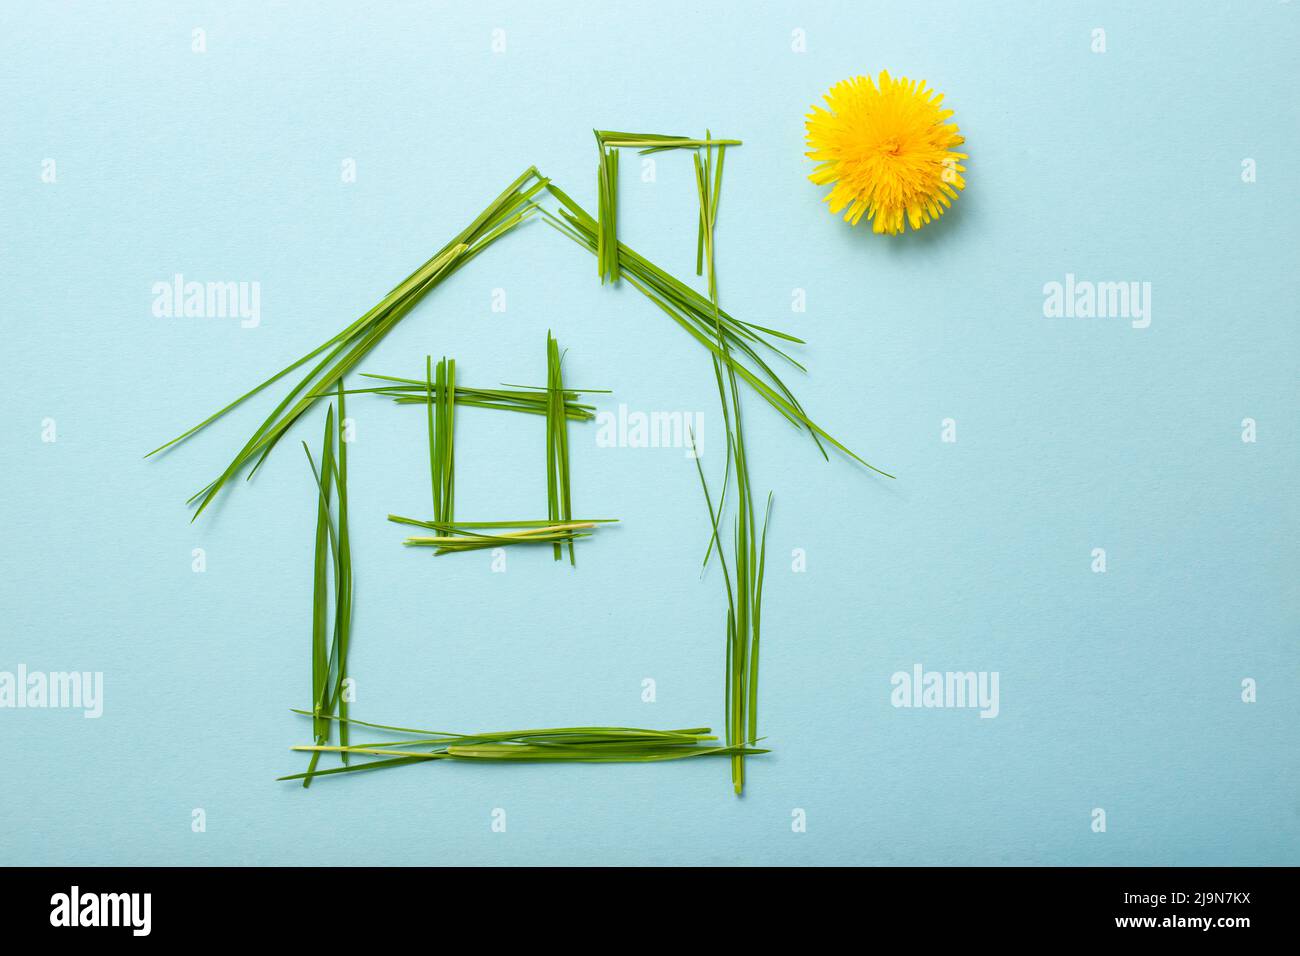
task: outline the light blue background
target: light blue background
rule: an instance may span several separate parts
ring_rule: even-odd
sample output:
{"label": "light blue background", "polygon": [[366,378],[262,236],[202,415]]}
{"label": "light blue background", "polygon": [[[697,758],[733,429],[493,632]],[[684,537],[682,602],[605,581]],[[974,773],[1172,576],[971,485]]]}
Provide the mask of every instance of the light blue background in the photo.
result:
{"label": "light blue background", "polygon": [[[0,669],[104,671],[105,716],[93,722],[72,711],[0,711],[0,859],[7,863],[496,863],[1237,864],[1298,862],[1297,443],[1296,4],[651,4],[7,4],[0,23],[0,252],[5,380],[0,395]],[[520,170],[533,163],[594,209],[594,127],[739,136],[726,165],[718,265],[724,304],[738,316],[805,335],[809,375],[788,378],[817,420],[900,479],[891,483],[816,450],[761,403],[748,400],[753,480],[774,490],[760,717],[775,753],[751,762],[745,798],[732,797],[724,762],[589,767],[432,765],[321,781],[308,792],[272,778],[299,769],[307,672],[314,491],[297,440],[319,441],[314,413],[256,477],[191,526],[183,499],[218,472],[269,405],[253,406],[158,461],[140,456],[344,326],[455,233]],[[591,425],[572,430],[577,510],[625,520],[582,547],[576,572],[542,552],[512,553],[507,574],[490,574],[486,554],[436,560],[404,550],[384,514],[427,512],[427,455],[418,411],[358,397],[352,484],[358,600],[353,657],[362,718],[464,730],[585,723],[679,726],[722,722],[723,602],[717,570],[698,580],[706,524],[694,468],[679,450],[598,449]],[[616,389],[603,407],[704,410],[715,481],[721,468],[714,387],[706,355],[631,288],[600,288],[592,258],[537,222],[503,241],[426,299],[362,368],[408,375],[431,353],[457,356],[466,382],[541,381],[545,329],[567,346],[570,382]],[[834,80],[886,67],[944,90],[968,143],[970,184],[951,214],[919,234],[885,239],[827,215],[803,154],[803,113]],[[536,420],[465,410],[460,421],[460,515],[541,512],[544,438]],[[695,196],[688,157],[664,156],[650,185],[624,157],[622,238],[683,277],[693,266]],[[912,667],[1000,672],[1002,714],[891,708],[889,676]],[[151,285],[179,272],[194,280],[260,281],[263,325],[151,316]],[[1042,317],[1042,286],[1070,272],[1085,280],[1152,282],[1153,324]],[[940,442],[940,420],[957,419],[958,443]],[[656,678],[658,703],[641,703],[641,678]],[[1092,548],[1107,549],[1108,573],[1090,572]],[[792,549],[807,549],[808,573],[790,573]],[[1245,677],[1259,681],[1259,703],[1240,702]],[[1242,418],[1258,420],[1258,443],[1240,441]],[[492,808],[508,810],[508,832],[490,832]],[[207,53],[190,52],[193,27],[207,29]],[[43,159],[57,160],[58,184],[40,182]],[[358,182],[340,183],[343,158],[357,160]],[[1107,53],[1090,52],[1092,28],[1106,29]],[[1090,831],[1092,808],[1107,810],[1108,832]],[[207,549],[208,572],[191,573],[194,547]],[[807,313],[791,313],[792,289],[807,290]],[[496,287],[509,293],[505,315],[488,308]],[[57,420],[58,443],[41,443],[44,418]],[[807,833],[791,832],[791,809],[807,811]],[[491,53],[492,29],[506,30],[507,53]],[[207,832],[190,832],[194,807],[206,809]],[[1240,180],[1245,157],[1258,161],[1258,182]],[[793,29],[806,30],[807,53],[791,52]]]}

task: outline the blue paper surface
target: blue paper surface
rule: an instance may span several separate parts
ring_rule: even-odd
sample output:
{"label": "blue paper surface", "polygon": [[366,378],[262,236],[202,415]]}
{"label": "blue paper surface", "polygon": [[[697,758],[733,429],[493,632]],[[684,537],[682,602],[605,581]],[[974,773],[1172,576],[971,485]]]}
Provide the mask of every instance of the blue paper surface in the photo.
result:
{"label": "blue paper surface", "polygon": [[[103,711],[0,707],[0,861],[33,864],[771,864],[1295,864],[1298,858],[1297,308],[1295,189],[1297,9],[1291,4],[743,4],[40,4],[0,13],[0,303],[6,360],[0,398],[0,671],[101,673]],[[141,456],[335,333],[444,244],[519,172],[533,163],[594,212],[597,128],[731,136],[718,224],[721,302],[735,316],[805,337],[787,381],[820,424],[898,480],[885,480],[812,444],[751,394],[745,405],[753,483],[774,496],[764,608],[760,729],[773,753],[750,761],[744,798],[733,797],[725,760],[625,767],[436,764],[317,781],[309,791],[273,779],[304,768],[308,671],[314,488],[299,441],[318,446],[322,407],[297,426],[251,483],[239,483],[193,525],[183,502],[222,469],[280,393],[247,407],[157,460]],[[594,423],[570,428],[576,512],[623,520],[580,546],[576,571],[544,551],[511,551],[503,574],[485,553],[436,558],[406,548],[385,515],[429,513],[423,412],[357,395],[350,484],[357,597],[352,658],[359,718],[457,731],[585,724],[722,727],[725,602],[717,567],[699,575],[708,524],[693,463],[679,447],[604,447]],[[360,367],[387,375],[422,375],[425,354],[455,356],[463,382],[544,384],[547,329],[568,349],[565,375],[611,413],[702,413],[705,471],[721,480],[723,436],[708,355],[629,286],[600,287],[594,258],[538,221],[499,242],[426,299]],[[835,80],[885,68],[941,89],[967,140],[968,186],[951,212],[919,233],[884,238],[828,215],[804,154],[803,114]],[[465,408],[458,419],[458,516],[543,516],[545,435],[540,420]],[[622,158],[620,237],[678,276],[694,278],[696,196],[689,155],[660,155],[649,172],[632,152]],[[996,717],[970,707],[897,707],[896,684],[915,670],[999,675]],[[256,316],[160,316],[158,286],[176,278],[257,288]],[[1047,286],[1139,282],[1146,317],[1045,316]]]}

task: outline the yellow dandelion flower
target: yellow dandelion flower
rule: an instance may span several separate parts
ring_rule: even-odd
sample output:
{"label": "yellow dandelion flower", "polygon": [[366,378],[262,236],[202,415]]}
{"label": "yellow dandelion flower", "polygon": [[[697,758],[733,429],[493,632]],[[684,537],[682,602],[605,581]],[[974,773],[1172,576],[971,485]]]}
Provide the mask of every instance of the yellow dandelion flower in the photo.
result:
{"label": "yellow dandelion flower", "polygon": [[955,123],[946,122],[954,111],[941,108],[943,95],[928,89],[925,82],[891,77],[883,70],[876,84],[868,77],[854,77],[835,84],[825,95],[826,109],[814,104],[806,122],[808,156],[818,164],[809,178],[818,185],[834,184],[826,199],[833,214],[848,206],[843,218],[855,226],[864,214],[873,221],[873,232],[896,234],[904,232],[904,217],[914,231],[942,215],[964,184],[962,161],[968,156],[953,149],[965,142]]}

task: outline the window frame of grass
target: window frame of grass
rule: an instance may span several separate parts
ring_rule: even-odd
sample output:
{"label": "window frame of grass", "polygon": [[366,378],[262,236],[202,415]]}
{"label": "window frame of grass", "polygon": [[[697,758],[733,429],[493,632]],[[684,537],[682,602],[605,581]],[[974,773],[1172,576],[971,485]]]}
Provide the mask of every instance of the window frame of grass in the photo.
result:
{"label": "window frame of grass", "polygon": [[[576,565],[574,541],[591,536],[599,525],[613,523],[618,519],[577,519],[573,518],[568,428],[570,420],[591,421],[590,406],[582,405],[577,399],[592,390],[574,390],[564,386],[562,371],[563,352],[548,329],[546,342],[547,382],[545,389],[512,388],[509,400],[478,401],[478,407],[543,414],[546,420],[547,519],[458,521],[454,514],[456,405],[462,394],[487,395],[488,391],[463,388],[457,381],[455,360],[444,357],[435,365],[427,355],[425,381],[376,376],[390,382],[404,383],[399,402],[415,389],[423,388],[434,517],[428,521],[390,514],[389,521],[438,531],[436,535],[412,535],[403,540],[406,546],[434,548],[433,556],[516,545],[550,544],[557,562],[567,546],[571,566]],[[388,388],[365,390],[389,394]]]}

